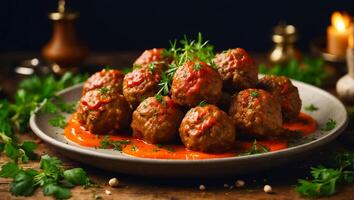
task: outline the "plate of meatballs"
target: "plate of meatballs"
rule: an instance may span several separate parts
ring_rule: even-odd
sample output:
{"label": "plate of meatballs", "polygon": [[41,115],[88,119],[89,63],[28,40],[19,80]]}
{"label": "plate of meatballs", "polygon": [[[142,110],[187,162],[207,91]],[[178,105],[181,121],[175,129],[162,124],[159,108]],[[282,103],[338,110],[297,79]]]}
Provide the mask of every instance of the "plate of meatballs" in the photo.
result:
{"label": "plate of meatballs", "polygon": [[332,95],[318,88],[283,76],[265,75],[258,74],[258,69],[250,55],[242,48],[230,49],[213,55],[206,46],[194,44],[194,48],[187,48],[178,50],[174,47],[169,50],[156,48],[144,51],[136,60],[128,73],[124,73],[120,68],[104,69],[94,74],[85,82],[59,92],[58,96],[68,103],[77,102],[77,107],[74,113],[66,114],[67,124],[63,130],[48,124],[51,115],[40,110],[32,115],[30,122],[32,130],[42,139],[70,158],[107,170],[136,175],[166,177],[200,177],[223,176],[242,174],[266,169],[302,158],[318,147],[326,144],[340,134],[347,124],[347,115],[344,105]]}

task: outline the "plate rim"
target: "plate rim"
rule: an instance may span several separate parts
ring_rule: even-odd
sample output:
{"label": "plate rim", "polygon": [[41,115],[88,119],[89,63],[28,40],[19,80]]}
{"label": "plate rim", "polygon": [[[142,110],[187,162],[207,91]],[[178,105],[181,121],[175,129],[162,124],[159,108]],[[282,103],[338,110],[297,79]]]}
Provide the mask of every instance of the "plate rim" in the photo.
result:
{"label": "plate rim", "polygon": [[[130,162],[143,163],[160,164],[194,164],[217,163],[233,162],[237,161],[241,162],[242,161],[253,159],[265,159],[284,155],[285,154],[289,154],[302,152],[301,149],[312,149],[326,144],[335,139],[338,135],[344,131],[348,124],[348,115],[345,107],[343,103],[337,98],[335,96],[324,90],[315,86],[299,81],[291,79],[292,82],[303,85],[312,89],[324,95],[334,101],[341,107],[341,109],[345,111],[345,120],[340,123],[336,125],[337,126],[324,136],[318,139],[309,142],[284,149],[276,151],[259,154],[250,155],[244,156],[240,156],[220,158],[216,158],[193,160],[165,159],[144,158],[128,156],[123,154],[119,156],[102,152],[94,151],[80,147],[79,145],[72,145],[68,143],[64,143],[56,139],[51,137],[41,130],[36,123],[37,112],[41,110],[42,106],[38,107],[38,109],[34,112],[31,115],[29,123],[32,130],[37,136],[46,142],[56,147],[70,151],[88,156],[93,156],[105,159],[117,160],[121,161]],[[80,83],[60,91],[55,95],[61,95],[69,91],[82,87],[83,83]]]}

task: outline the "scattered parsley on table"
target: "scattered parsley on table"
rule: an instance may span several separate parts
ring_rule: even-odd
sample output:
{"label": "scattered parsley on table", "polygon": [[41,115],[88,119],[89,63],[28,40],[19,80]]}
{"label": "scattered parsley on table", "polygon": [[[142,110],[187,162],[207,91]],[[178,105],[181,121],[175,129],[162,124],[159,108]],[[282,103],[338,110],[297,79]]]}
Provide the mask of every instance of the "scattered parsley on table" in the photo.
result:
{"label": "scattered parsley on table", "polygon": [[335,161],[336,166],[330,168],[322,166],[313,167],[311,170],[312,180],[299,179],[296,187],[296,191],[303,197],[316,198],[334,195],[336,192],[337,186],[341,184],[346,184],[354,182],[354,152],[347,151],[337,154]]}
{"label": "scattered parsley on table", "polygon": [[0,151],[13,160],[1,166],[0,177],[7,178],[11,178],[10,189],[11,194],[18,196],[31,196],[37,188],[41,187],[45,196],[52,196],[57,199],[68,199],[71,195],[70,188],[80,185],[85,186],[92,185],[83,169],[79,168],[64,170],[59,159],[45,155],[41,157],[40,164],[40,171],[33,169],[23,169],[18,163],[26,163],[30,160],[34,160],[38,157],[35,151],[37,144],[33,141],[27,141],[19,142],[16,134],[24,132],[28,130],[28,122],[32,113],[37,111],[38,107],[42,106],[44,112],[57,115],[48,122],[54,126],[63,128],[66,123],[65,117],[58,114],[59,111],[70,113],[75,109],[76,104],[70,104],[66,103],[54,94],[63,89],[81,82],[87,79],[87,75],[65,73],[62,77],[56,78],[52,75],[45,77],[34,76],[24,80],[19,84],[19,88],[16,92],[14,101],[0,100]]}
{"label": "scattered parsley on table", "polygon": [[7,178],[11,178],[10,189],[11,194],[17,196],[28,196],[32,195],[37,188],[42,188],[42,191],[45,196],[52,196],[57,199],[67,199],[71,197],[70,188],[77,186],[81,186],[85,187],[93,185],[92,184],[85,171],[81,168],[74,168],[65,170],[61,164],[61,162],[58,158],[47,155],[42,155],[40,162],[40,169],[39,171],[32,169],[24,169],[15,163],[13,162],[9,162],[3,165],[0,172],[0,177]]}

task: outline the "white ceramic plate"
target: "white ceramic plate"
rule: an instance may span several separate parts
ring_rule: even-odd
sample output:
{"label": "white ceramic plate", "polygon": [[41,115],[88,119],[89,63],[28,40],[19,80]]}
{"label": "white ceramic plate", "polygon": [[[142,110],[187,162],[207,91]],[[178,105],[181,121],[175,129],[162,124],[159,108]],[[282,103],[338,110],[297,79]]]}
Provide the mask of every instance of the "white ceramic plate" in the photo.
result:
{"label": "white ceramic plate", "polygon": [[[30,117],[30,125],[35,134],[43,140],[54,147],[58,151],[70,158],[96,167],[122,173],[147,176],[166,177],[205,177],[222,176],[242,174],[266,169],[271,167],[278,166],[284,163],[300,159],[311,151],[320,146],[325,145],[334,139],[344,130],[347,125],[347,113],[343,104],[336,98],[330,94],[316,87],[297,81],[293,81],[294,85],[298,87],[301,99],[304,107],[310,104],[313,104],[320,109],[312,113],[308,113],[318,122],[318,130],[313,134],[295,141],[292,147],[274,152],[270,152],[262,154],[237,157],[219,158],[204,160],[175,160],[159,159],[137,158],[124,155],[116,151],[110,150],[89,148],[77,145],[66,140],[63,134],[63,130],[50,126],[47,120],[51,118],[50,114],[41,112],[41,109]],[[77,85],[61,91],[59,94],[66,102],[77,102],[81,96],[82,85]],[[336,127],[330,131],[321,131],[321,127],[324,127],[326,123],[330,119],[336,120]]]}

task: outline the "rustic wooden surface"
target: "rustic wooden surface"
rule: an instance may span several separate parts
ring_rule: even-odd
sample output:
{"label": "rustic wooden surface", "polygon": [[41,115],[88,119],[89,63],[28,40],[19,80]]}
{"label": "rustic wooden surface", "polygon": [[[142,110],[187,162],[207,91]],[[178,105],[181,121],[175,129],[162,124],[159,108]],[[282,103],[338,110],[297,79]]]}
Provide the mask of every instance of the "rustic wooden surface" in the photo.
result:
{"label": "rustic wooden surface", "polygon": [[[252,199],[259,200],[266,200],[270,199],[279,200],[284,200],[301,199],[294,189],[298,178],[304,178],[308,176],[309,167],[314,165],[326,163],[331,155],[335,152],[345,147],[354,147],[353,132],[347,131],[333,142],[313,152],[309,152],[307,156],[302,161],[294,162],[269,170],[253,174],[215,179],[167,179],[136,177],[135,176],[113,173],[88,166],[68,159],[58,153],[52,148],[44,143],[40,143],[38,151],[39,155],[47,153],[53,156],[56,156],[63,160],[65,167],[80,167],[84,168],[92,179],[98,186],[97,188],[85,189],[78,187],[72,190],[72,199],[94,199],[95,195],[99,195],[104,199],[140,199],[144,200],[153,199],[164,199],[168,200],[189,199],[215,199],[222,200],[231,199],[248,200]],[[11,67],[12,59],[17,60],[29,57],[37,54],[25,54],[9,54],[0,56],[0,84],[8,95],[14,91],[15,84],[20,77],[11,74]],[[86,63],[93,64],[98,63],[102,65],[106,64],[122,66],[127,66],[138,53],[124,53],[97,54],[92,56]],[[42,192],[38,189],[32,197],[14,197],[8,192],[9,188],[9,179],[0,178],[0,199],[51,199],[43,196]],[[354,183],[349,185],[339,187],[338,193],[333,197],[321,199],[354,200]],[[225,188],[223,184],[233,185],[237,179],[245,180],[246,184],[244,188]],[[122,186],[115,188],[108,187],[108,180],[113,177],[119,178]],[[273,194],[267,194],[262,190],[265,184],[271,185],[274,192]],[[36,138],[30,131],[29,133],[20,135],[20,139]],[[38,168],[38,162],[31,162],[23,166]],[[4,164],[8,159],[4,155],[0,155],[0,165]],[[199,184],[204,184],[207,189],[203,191],[199,190]],[[112,191],[111,195],[105,194],[105,190]]]}

